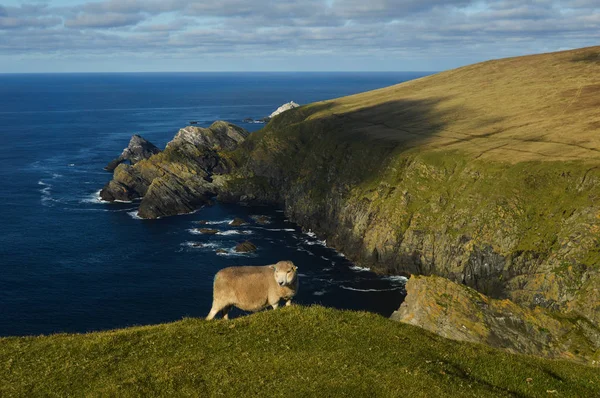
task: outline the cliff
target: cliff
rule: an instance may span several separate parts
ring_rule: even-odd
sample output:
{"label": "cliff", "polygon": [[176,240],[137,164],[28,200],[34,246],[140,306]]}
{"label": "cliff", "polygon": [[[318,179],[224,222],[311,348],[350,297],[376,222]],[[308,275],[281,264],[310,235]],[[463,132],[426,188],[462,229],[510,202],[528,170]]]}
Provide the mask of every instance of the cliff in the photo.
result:
{"label": "cliff", "polygon": [[[219,122],[208,129],[182,130],[165,151],[131,166],[122,164],[115,171],[114,178],[102,192],[103,198],[125,200],[143,196],[139,216],[150,218],[193,211],[216,194],[221,201],[280,205],[291,220],[313,231],[356,263],[386,274],[437,275],[472,288],[492,299],[509,300],[520,307],[505,306],[515,313],[538,307],[588,321],[594,328],[600,324],[600,115],[600,62],[600,46],[577,50],[484,62],[378,90],[291,109],[273,118],[265,128],[250,135],[235,126]],[[216,130],[233,139],[230,145],[209,143]],[[562,356],[572,348],[566,346],[548,355]],[[479,340],[504,345],[486,335]],[[490,327],[489,319],[477,327]]]}
{"label": "cliff", "polygon": [[563,315],[537,307],[533,310],[521,307],[509,300],[494,300],[470,288],[437,276],[412,276],[406,284],[407,296],[400,308],[392,315],[391,319],[421,327],[439,335],[451,339],[491,345],[505,349],[511,352],[571,360],[593,365],[600,365],[600,330],[584,318],[572,315]]}
{"label": "cliff", "polygon": [[521,305],[576,313],[600,324],[600,113],[600,64],[595,61],[600,47],[484,62],[374,91],[292,109],[273,119],[264,129],[251,135],[230,157],[236,164],[225,188],[218,191],[221,200],[280,204],[292,220],[312,230],[355,262],[387,274],[435,274],[462,283],[495,299],[509,299]]}
{"label": "cliff", "polygon": [[181,129],[172,141],[168,143],[164,151],[138,161],[134,165],[119,164],[114,171],[113,178],[101,191],[100,196],[105,201],[130,201],[141,198],[138,215],[143,218],[155,218],[191,212],[210,202],[210,198],[216,194],[217,185],[213,180],[212,176],[229,171],[226,160],[219,155],[223,151],[232,151],[248,136],[248,131],[229,123],[220,121],[214,123],[208,128],[201,128],[192,126]]}

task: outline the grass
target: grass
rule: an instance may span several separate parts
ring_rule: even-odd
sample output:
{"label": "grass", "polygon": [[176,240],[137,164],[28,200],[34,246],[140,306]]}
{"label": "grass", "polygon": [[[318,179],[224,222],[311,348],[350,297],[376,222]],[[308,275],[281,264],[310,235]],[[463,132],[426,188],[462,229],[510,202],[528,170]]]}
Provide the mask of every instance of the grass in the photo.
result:
{"label": "grass", "polygon": [[198,319],[187,319],[174,323],[79,335],[59,335],[0,339],[0,396],[270,396],[331,396],[500,397],[505,396],[538,397],[556,396],[587,397],[600,396],[600,372],[596,369],[565,362],[510,354],[483,346],[448,340],[411,326],[397,323],[373,314],[312,307],[295,306],[227,321],[206,321]]}
{"label": "grass", "polygon": [[471,159],[478,158],[507,162],[561,160],[583,160],[597,162],[600,158],[600,114],[596,111],[600,105],[600,86],[598,78],[600,74],[600,46],[568,51],[497,60],[475,64],[382,89],[313,104],[274,119],[272,128],[278,129],[285,119],[296,118],[293,122],[299,122],[302,114],[312,120],[335,119],[336,124],[343,127],[345,134],[359,133],[372,140],[383,140],[422,150],[456,150],[469,154]]}

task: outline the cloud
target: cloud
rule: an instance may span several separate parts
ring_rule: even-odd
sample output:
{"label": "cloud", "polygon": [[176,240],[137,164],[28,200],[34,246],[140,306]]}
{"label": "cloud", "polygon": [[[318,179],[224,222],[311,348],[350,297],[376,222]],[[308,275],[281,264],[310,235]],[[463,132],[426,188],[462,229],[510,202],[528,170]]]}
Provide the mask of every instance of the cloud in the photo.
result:
{"label": "cloud", "polygon": [[[457,59],[482,59],[598,44],[600,40],[600,3],[596,0],[307,0],[229,0],[211,1],[171,0],[102,0],[62,6],[51,3],[36,3],[17,6],[0,6],[0,55],[64,56],[109,53],[115,57],[133,52],[159,58],[195,55],[200,58],[212,54],[236,56],[251,53],[253,57],[302,55],[316,58],[324,53],[347,57],[393,58],[399,60],[419,57],[438,60],[438,65],[451,65]],[[9,34],[14,29],[20,29],[19,35]]]}
{"label": "cloud", "polygon": [[65,20],[64,26],[68,28],[111,28],[135,25],[144,20],[144,16],[140,14],[130,14],[108,13],[97,14],[81,13],[83,14],[78,14],[73,18]]}

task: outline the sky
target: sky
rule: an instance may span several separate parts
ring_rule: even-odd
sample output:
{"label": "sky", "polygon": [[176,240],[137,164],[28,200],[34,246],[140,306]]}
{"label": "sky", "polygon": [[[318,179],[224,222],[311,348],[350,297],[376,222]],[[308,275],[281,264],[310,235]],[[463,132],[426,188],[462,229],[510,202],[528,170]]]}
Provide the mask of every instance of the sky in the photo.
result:
{"label": "sky", "polygon": [[104,0],[96,1],[74,0],[0,0],[0,73],[61,72],[238,71],[440,71],[484,60],[589,46],[600,44],[600,0],[281,0]]}

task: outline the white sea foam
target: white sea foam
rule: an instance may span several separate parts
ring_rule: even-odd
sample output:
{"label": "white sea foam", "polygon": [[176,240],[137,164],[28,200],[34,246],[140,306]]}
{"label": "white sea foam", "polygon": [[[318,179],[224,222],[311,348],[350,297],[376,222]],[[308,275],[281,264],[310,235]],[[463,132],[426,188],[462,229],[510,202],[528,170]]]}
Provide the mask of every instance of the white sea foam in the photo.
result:
{"label": "white sea foam", "polygon": [[408,280],[409,279],[403,276],[391,275],[393,276],[387,276],[382,278],[393,282],[401,283],[405,284]]}
{"label": "white sea foam", "polygon": [[234,248],[221,248],[222,251],[217,252],[216,254],[220,256],[242,256],[240,257],[248,256],[252,256],[256,254],[252,253],[236,252]]}
{"label": "white sea foam", "polygon": [[132,218],[138,220],[142,220],[141,216],[140,218],[137,210],[134,211],[128,212],[126,213]]}
{"label": "white sea foam", "polygon": [[306,249],[301,247],[297,247],[296,250],[302,252],[304,252],[312,256],[315,256],[315,254],[310,251]]}
{"label": "white sea foam", "polygon": [[321,296],[325,294],[326,294],[326,290],[321,290],[313,292],[313,295],[316,296]]}
{"label": "white sea foam", "polygon": [[186,246],[195,249],[215,249],[220,248],[218,247],[220,246],[215,243],[205,243],[194,241],[186,241],[181,244],[181,246]]}
{"label": "white sea foam", "polygon": [[74,167],[76,165],[72,163],[67,166],[71,167]]}
{"label": "white sea foam", "polygon": [[315,233],[309,230],[308,232],[305,232],[305,234],[313,238],[315,238],[318,236]]}
{"label": "white sea foam", "polygon": [[232,219],[224,219],[226,220],[212,221],[208,221],[204,224],[209,225],[213,225],[228,224],[232,222],[234,220]]}
{"label": "white sea foam", "polygon": [[302,241],[303,244],[311,246],[318,245],[322,246],[326,246],[326,242],[324,239],[323,241],[317,240],[306,239]]}
{"label": "white sea foam", "polygon": [[352,266],[348,268],[352,269],[351,270],[359,272],[369,272],[372,270],[369,268],[365,267],[353,266]]}
{"label": "white sea foam", "polygon": [[87,196],[86,197],[78,202],[82,203],[103,204],[110,203],[110,202],[102,200],[100,196],[101,189]]}
{"label": "white sea foam", "polygon": [[362,289],[350,287],[342,285],[339,286],[339,287],[346,290],[356,291],[363,292],[377,292],[390,291],[399,290],[403,288],[399,287],[387,289]]}
{"label": "white sea foam", "polygon": [[274,232],[294,232],[297,230],[289,228],[275,229],[270,229],[266,228],[263,230]]}
{"label": "white sea foam", "polygon": [[229,230],[225,231],[221,231],[216,234],[219,235],[227,236],[231,235],[238,235],[242,234],[244,235],[248,235],[254,233],[250,230]]}

